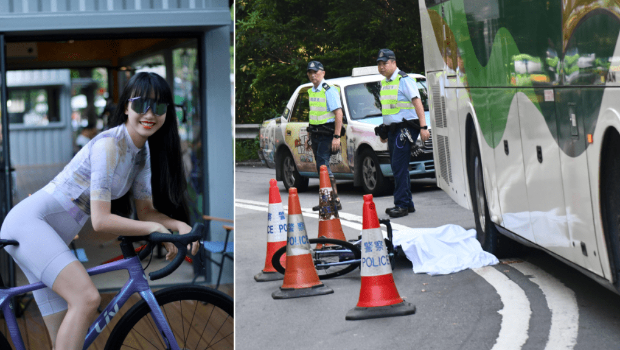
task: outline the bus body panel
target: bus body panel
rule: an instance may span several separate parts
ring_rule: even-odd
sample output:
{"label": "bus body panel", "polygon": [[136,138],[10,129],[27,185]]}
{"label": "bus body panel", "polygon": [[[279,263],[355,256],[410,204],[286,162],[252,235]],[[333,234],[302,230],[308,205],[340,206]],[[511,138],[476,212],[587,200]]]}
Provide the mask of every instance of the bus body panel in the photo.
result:
{"label": "bus body panel", "polygon": [[[499,202],[499,194],[495,169],[495,164],[494,149],[484,142],[479,120],[480,116],[477,112],[482,112],[484,115],[484,110],[477,111],[471,103],[471,98],[467,89],[462,88],[458,89],[459,101],[459,105],[464,121],[461,125],[463,126],[461,141],[461,146],[465,151],[467,148],[465,135],[467,131],[465,126],[467,118],[472,118],[481,157],[485,190],[487,197],[487,203],[492,222],[499,223],[501,216],[501,210]],[[465,174],[465,189],[468,199],[468,206],[466,208],[471,209],[471,195],[469,187],[469,180],[467,170],[466,156],[463,165],[463,174]]]}
{"label": "bus body panel", "polygon": [[[518,102],[517,96],[512,94],[513,90],[503,89],[477,89],[487,94],[488,105],[504,100],[503,103],[509,103],[510,107],[505,128],[498,146],[494,150],[495,168],[502,222],[496,222],[508,229],[531,241],[536,243],[531,225],[526,184],[521,137]],[[489,110],[479,105],[478,110],[482,109]],[[489,116],[489,119],[494,120],[496,116]]]}
{"label": "bus body panel", "polygon": [[463,177],[463,186],[461,189],[464,195],[458,199],[456,202],[466,209],[472,210],[472,202],[470,197],[469,184],[469,177],[467,171],[467,122],[468,118],[474,118],[471,116],[475,116],[475,112],[471,104],[468,92],[464,89],[462,83],[456,90],[458,101],[458,111],[460,139],[460,151],[463,162],[461,165],[461,173]]}
{"label": "bus body panel", "polygon": [[[461,125],[461,119],[458,113],[459,109],[458,102],[458,90],[454,88],[457,86],[457,77],[448,77],[445,92],[446,123],[445,128],[448,132],[448,137],[444,139],[445,143],[446,152],[449,152],[451,176],[449,176],[451,190],[454,191],[454,197],[456,202],[462,202],[466,199],[465,195],[467,191],[466,180],[466,175],[464,171],[466,162],[465,154],[461,146],[463,143],[463,138],[460,131],[463,127]],[[453,123],[456,127],[447,127]]]}
{"label": "bus body panel", "polygon": [[611,270],[607,248],[602,226],[599,182],[592,180],[600,178],[600,158],[603,145],[603,138],[606,131],[610,128],[620,130],[620,111],[617,101],[620,101],[620,89],[614,88],[610,88],[606,90],[602,105],[601,112],[597,123],[597,127],[593,134],[593,144],[587,150],[588,156],[590,184],[590,190],[592,201],[592,209],[594,216],[594,226],[597,238],[598,254],[600,258],[604,275],[611,280]]}
{"label": "bus body panel", "polygon": [[444,63],[439,45],[434,33],[432,26],[433,25],[427,11],[424,1],[419,1],[419,7],[421,15],[420,19],[423,47],[424,60],[427,79],[429,79],[428,74],[429,72],[440,71],[444,71]]}
{"label": "bus body panel", "polygon": [[[587,130],[584,124],[590,112],[590,118],[598,118],[600,108],[593,108],[589,102],[593,94],[602,95],[603,89],[595,88],[584,89],[574,88],[556,90],[557,101],[556,106],[558,125],[558,135],[560,150],[561,171],[568,225],[572,242],[573,257],[572,261],[589,270],[601,274],[602,270],[596,249],[596,238],[594,229],[591,196],[590,192],[587,154],[584,150],[587,146]],[[594,178],[594,182],[598,183],[599,178]],[[569,123],[561,122],[569,119]],[[594,260],[598,262],[597,267]],[[600,102],[601,97],[597,96]]]}
{"label": "bus body panel", "polygon": [[467,167],[467,118],[472,118],[481,154],[486,193],[491,219],[496,223],[591,272],[613,282],[601,217],[600,188],[600,155],[605,130],[611,127],[620,130],[619,100],[620,68],[620,7],[597,1],[565,2],[559,0],[526,2],[505,0],[470,1],[460,0],[419,0],[425,64],[431,95],[430,112],[439,186],[463,207],[471,208]]}
{"label": "bus body panel", "polygon": [[517,96],[519,100],[519,113],[521,124],[523,149],[528,199],[532,229],[536,238],[535,242],[553,252],[573,261],[572,247],[568,231],[560,161],[559,148],[546,125],[544,117],[531,100],[535,95],[532,89],[519,89]]}

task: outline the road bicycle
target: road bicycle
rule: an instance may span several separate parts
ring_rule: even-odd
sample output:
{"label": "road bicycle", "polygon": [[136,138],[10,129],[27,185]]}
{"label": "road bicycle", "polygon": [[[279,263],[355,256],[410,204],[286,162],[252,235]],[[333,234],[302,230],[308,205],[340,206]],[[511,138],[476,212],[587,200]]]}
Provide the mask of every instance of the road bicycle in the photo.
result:
{"label": "road bicycle", "polygon": [[[311,253],[317,273],[320,279],[327,279],[344,275],[354,270],[360,266],[361,258],[361,252],[362,236],[360,235],[357,240],[349,241],[344,241],[336,239],[322,238],[308,239],[311,246]],[[389,219],[380,219],[379,223],[385,225],[387,229],[387,238],[384,240],[392,266],[398,253],[392,243],[392,228]],[[283,275],[285,272],[285,268],[282,263],[285,262],[286,245],[277,250],[273,255],[272,260],[272,264],[275,269]]]}
{"label": "road bicycle", "polygon": [[[234,338],[234,303],[231,297],[221,292],[203,286],[191,285],[179,285],[152,292],[149,286],[141,261],[148,256],[156,245],[166,242],[171,242],[177,247],[178,253],[172,261],[160,270],[148,273],[151,280],[156,280],[167,276],[177,269],[186,257],[187,245],[200,239],[203,228],[203,224],[196,224],[190,233],[183,235],[172,235],[168,233],[152,233],[147,236],[120,236],[119,240],[124,259],[86,270],[90,276],[124,269],[128,271],[130,278],[89,328],[85,341],[84,350],[88,348],[134,293],[138,293],[143,298],[126,312],[111,332],[104,349],[108,350],[144,348],[139,344],[146,344],[148,348],[176,350],[189,349],[232,349]],[[12,300],[15,296],[46,287],[41,281],[33,284],[11,288],[0,288],[0,305],[8,327],[8,332],[16,350],[26,350],[14,313]],[[0,349],[11,349],[8,340],[0,332]],[[132,244],[139,241],[148,241],[145,247],[137,253]],[[10,245],[20,245],[15,240],[0,240],[0,248]]]}

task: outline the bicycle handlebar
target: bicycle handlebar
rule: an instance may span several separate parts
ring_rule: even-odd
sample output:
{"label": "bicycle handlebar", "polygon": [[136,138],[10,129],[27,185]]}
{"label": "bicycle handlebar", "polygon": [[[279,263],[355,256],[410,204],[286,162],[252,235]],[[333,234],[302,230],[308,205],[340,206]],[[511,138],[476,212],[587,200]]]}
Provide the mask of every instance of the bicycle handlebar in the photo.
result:
{"label": "bicycle handlebar", "polygon": [[131,237],[130,241],[146,240],[148,242],[145,248],[139,251],[138,255],[141,260],[150,254],[152,250],[157,244],[167,242],[173,243],[177,247],[178,252],[174,259],[167,265],[161,269],[149,273],[150,280],[153,281],[167,276],[177,269],[184,260],[187,253],[187,245],[202,238],[202,232],[204,225],[201,223],[196,223],[188,234],[180,235],[174,235],[167,233],[153,232],[147,236]]}
{"label": "bicycle handlebar", "polygon": [[379,219],[379,223],[383,224],[386,226],[388,235],[388,240],[391,241],[392,241],[392,235],[393,237],[392,229],[390,221],[390,219]]}

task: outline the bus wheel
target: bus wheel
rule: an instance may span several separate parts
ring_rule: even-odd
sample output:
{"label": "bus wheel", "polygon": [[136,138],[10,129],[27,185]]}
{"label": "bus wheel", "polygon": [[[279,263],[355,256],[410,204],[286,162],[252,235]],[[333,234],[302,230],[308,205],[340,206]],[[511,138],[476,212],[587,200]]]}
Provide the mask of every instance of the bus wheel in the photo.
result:
{"label": "bus wheel", "polygon": [[602,148],[600,162],[600,195],[603,231],[605,236],[611,271],[614,280],[613,282],[617,289],[620,290],[620,187],[618,180],[620,176],[620,161],[617,156],[620,151],[620,134],[614,129],[610,129],[606,131]]}
{"label": "bus wheel", "polygon": [[484,186],[484,181],[480,153],[477,138],[474,132],[471,138],[468,161],[468,171],[470,194],[472,201],[472,205],[477,233],[477,238],[484,250],[497,256],[499,233],[493,222],[491,221]]}

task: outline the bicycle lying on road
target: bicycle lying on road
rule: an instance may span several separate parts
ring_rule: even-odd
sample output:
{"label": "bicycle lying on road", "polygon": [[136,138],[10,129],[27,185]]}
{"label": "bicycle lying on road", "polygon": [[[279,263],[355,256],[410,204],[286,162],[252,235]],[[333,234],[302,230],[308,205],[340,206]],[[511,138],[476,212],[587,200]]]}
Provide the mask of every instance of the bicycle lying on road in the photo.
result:
{"label": "bicycle lying on road", "polygon": [[[104,348],[108,350],[141,348],[140,343],[148,344],[150,348],[176,350],[191,348],[210,349],[232,349],[234,341],[233,298],[223,293],[206,287],[193,285],[179,285],[152,292],[140,261],[149,255],[157,244],[171,242],[177,247],[178,253],[174,259],[162,269],[149,273],[150,280],[156,280],[167,276],[177,269],[187,254],[187,245],[200,239],[203,225],[197,223],[189,234],[183,235],[173,235],[166,233],[153,233],[147,236],[123,236],[119,237],[124,259],[86,270],[90,276],[124,269],[129,272],[129,278],[121,290],[111,301],[90,327],[86,337],[84,349],[88,348],[132,295],[137,292],[143,298],[126,312],[112,331]],[[0,307],[7,323],[9,335],[12,340],[16,350],[26,350],[13,312],[12,297],[47,287],[41,282],[12,288],[0,288]],[[132,242],[148,241],[147,246],[136,254]],[[0,332],[0,349],[11,349],[8,341]],[[19,245],[15,240],[0,240],[0,248],[10,245]]]}
{"label": "bicycle lying on road", "polygon": [[[336,239],[322,238],[308,239],[312,249],[312,256],[316,270],[320,279],[328,279],[346,274],[354,270],[360,266],[362,237],[361,236],[357,239],[349,242]],[[392,243],[392,228],[389,219],[380,219],[379,223],[385,225],[387,229],[387,238],[384,239],[391,265],[393,265],[395,258],[398,253]],[[285,272],[285,267],[281,264],[285,261],[286,245],[277,250],[273,255],[272,260],[272,264],[275,269],[283,275]]]}

